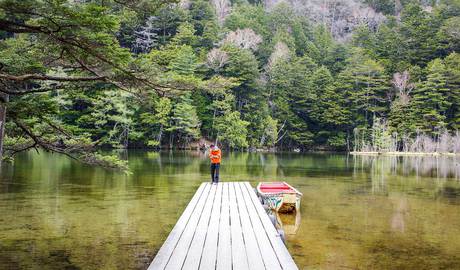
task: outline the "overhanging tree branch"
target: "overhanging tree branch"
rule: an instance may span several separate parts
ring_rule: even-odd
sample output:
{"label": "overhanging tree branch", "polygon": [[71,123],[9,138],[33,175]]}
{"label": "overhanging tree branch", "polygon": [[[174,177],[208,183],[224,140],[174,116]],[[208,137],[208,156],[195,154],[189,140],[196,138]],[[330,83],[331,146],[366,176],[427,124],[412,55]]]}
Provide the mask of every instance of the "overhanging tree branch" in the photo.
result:
{"label": "overhanging tree branch", "polygon": [[[162,85],[149,79],[140,77],[133,72],[121,66],[115,62],[109,59],[97,50],[104,48],[99,44],[95,44],[83,37],[71,36],[61,36],[57,30],[50,29],[44,26],[37,26],[1,19],[0,20],[0,30],[15,33],[36,33],[46,35],[65,48],[61,52],[59,58],[62,58],[62,54],[65,49],[69,54],[71,50],[74,51],[71,55],[84,69],[97,76],[87,77],[63,77],[37,74],[13,75],[5,73],[0,73],[0,79],[4,79],[17,82],[21,82],[29,80],[55,81],[66,82],[93,81],[104,81],[114,85],[123,90],[129,91],[125,84],[116,80],[103,75],[96,75],[98,72],[91,68],[75,55],[79,50],[120,72],[132,81],[128,84],[136,83],[140,84],[148,88],[153,89],[158,92],[161,96],[165,96],[166,92],[175,91],[185,91],[194,90],[189,87],[184,87],[180,85]],[[16,92],[14,91],[0,90],[2,92],[15,95],[36,92],[47,92],[42,90],[34,91],[24,91]]]}
{"label": "overhanging tree branch", "polygon": [[0,73],[0,79],[4,79],[18,82],[22,82],[30,80],[56,81],[63,82],[68,82],[89,81],[93,81],[104,80],[108,77],[104,76],[80,77],[64,77],[47,75],[37,74],[26,74],[17,76],[9,74],[4,73]]}
{"label": "overhanging tree branch", "polygon": [[[110,160],[106,160],[93,151],[95,145],[64,145],[62,141],[59,140],[55,142],[47,139],[43,137],[43,134],[35,134],[31,127],[16,119],[12,119],[12,121],[17,127],[23,131],[26,136],[30,138],[33,142],[23,147],[13,150],[14,153],[25,151],[32,148],[38,149],[39,147],[47,151],[63,154],[75,160],[89,164],[102,166],[107,168],[127,170],[127,165],[122,161],[115,162]],[[65,135],[66,132],[56,126],[50,126],[54,129],[57,129],[61,133]]]}
{"label": "overhanging tree branch", "polygon": [[32,130],[27,126],[21,122],[15,119],[13,119],[13,121],[17,127],[18,127],[30,138],[34,141],[35,146],[39,146],[45,150],[59,153],[63,154],[73,159],[77,160],[79,159],[64,149],[57,146],[50,142],[48,142],[44,140],[38,135],[34,134]]}
{"label": "overhanging tree branch", "polygon": [[44,29],[40,26],[33,26],[22,23],[7,20],[3,19],[0,19],[0,30],[13,33],[39,33],[44,31]]}
{"label": "overhanging tree branch", "polygon": [[7,158],[11,158],[17,154],[18,153],[26,151],[33,148],[38,151],[37,146],[38,148],[38,144],[35,142],[32,143],[23,147],[15,148],[6,148],[4,149],[9,151],[8,156]]}

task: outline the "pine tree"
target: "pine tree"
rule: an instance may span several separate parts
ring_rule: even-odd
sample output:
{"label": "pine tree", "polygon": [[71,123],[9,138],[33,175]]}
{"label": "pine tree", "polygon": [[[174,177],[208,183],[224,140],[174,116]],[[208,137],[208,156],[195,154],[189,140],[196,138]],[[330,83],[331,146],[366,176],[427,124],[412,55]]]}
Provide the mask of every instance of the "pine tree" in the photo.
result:
{"label": "pine tree", "polygon": [[191,0],[191,4],[189,9],[189,13],[191,18],[191,22],[193,25],[197,36],[202,36],[204,32],[207,22],[212,21],[217,22],[216,16],[211,5],[209,1],[199,0]]}
{"label": "pine tree", "polygon": [[232,77],[237,79],[239,84],[231,89],[235,99],[235,109],[241,113],[241,118],[245,121],[249,122],[248,131],[248,143],[252,146],[257,146],[257,143],[263,132],[264,128],[261,121],[267,115],[266,105],[266,101],[262,92],[262,88],[257,84],[257,79],[259,78],[258,63],[253,53],[249,50],[240,48],[230,45],[223,45],[222,50],[226,52],[228,56],[228,60],[223,69],[222,74],[227,77]]}
{"label": "pine tree", "polygon": [[140,113],[139,118],[139,124],[142,126],[138,128],[143,132],[143,138],[146,144],[151,147],[156,147],[160,145],[163,137],[164,131],[169,127],[170,121],[170,115],[172,107],[171,100],[166,97],[161,97],[163,98],[154,99],[150,102],[146,102],[144,108],[144,112]]}
{"label": "pine tree", "polygon": [[324,95],[326,94],[330,94],[332,87],[333,79],[329,71],[325,66],[321,66],[320,68],[315,71],[311,77],[311,83],[309,87],[311,87],[311,92],[314,93],[315,99],[316,102],[312,102],[312,107],[309,116],[311,119],[319,123],[325,121],[324,114],[326,110],[325,103],[327,102],[327,98],[331,98]]}
{"label": "pine tree", "polygon": [[434,135],[439,133],[440,129],[446,127],[446,112],[450,105],[447,95],[449,90],[447,87],[446,71],[445,66],[440,59],[433,60],[427,68],[427,79],[417,86],[414,91],[414,96],[412,104],[412,110],[416,119],[416,127],[420,129],[423,132]]}
{"label": "pine tree", "polygon": [[288,115],[289,123],[288,130],[289,130],[287,135],[289,139],[291,139],[294,143],[294,145],[303,149],[308,149],[312,145],[313,141],[313,134],[310,130],[309,127],[305,121],[290,111],[288,111]]}
{"label": "pine tree", "polygon": [[456,53],[452,53],[445,59],[447,82],[447,87],[449,88],[448,95],[448,100],[451,105],[448,110],[447,115],[447,121],[450,128],[454,130],[460,130],[460,54]]}
{"label": "pine tree", "polygon": [[371,59],[360,50],[356,50],[349,60],[349,66],[339,76],[341,87],[346,90],[352,104],[350,104],[351,108],[355,113],[357,118],[361,118],[361,124],[371,126],[373,117],[376,116],[381,117],[386,115],[388,108],[388,102],[387,95],[389,91],[388,78],[384,72],[384,68],[377,62]]}
{"label": "pine tree", "polygon": [[439,20],[432,14],[424,10],[420,4],[411,3],[405,7],[401,14],[401,21],[400,32],[403,37],[402,42],[403,50],[399,52],[405,56],[409,63],[414,65],[425,66],[427,62],[437,57],[437,52],[438,42],[436,33],[440,25]]}
{"label": "pine tree", "polygon": [[188,143],[191,139],[198,139],[200,136],[200,127],[201,123],[196,111],[196,109],[192,104],[193,100],[191,99],[190,92],[181,96],[179,100],[174,106],[172,110],[171,124],[167,131],[171,132],[176,135],[179,140],[183,140]]}
{"label": "pine tree", "polygon": [[169,64],[169,66],[170,70],[180,75],[193,75],[197,67],[197,63],[196,62],[197,60],[193,50],[191,46],[185,45],[181,45],[183,46],[179,47],[174,58],[173,58]]}
{"label": "pine tree", "polygon": [[217,139],[221,142],[228,145],[231,149],[242,149],[248,147],[247,136],[248,132],[247,128],[249,124],[249,122],[242,120],[239,112],[235,111],[221,116],[216,119],[216,125],[218,134]]}
{"label": "pine tree", "polygon": [[313,42],[318,50],[319,50],[319,54],[317,59],[313,59],[319,64],[324,65],[326,64],[326,59],[328,59],[328,54],[333,46],[334,46],[334,41],[330,31],[327,29],[325,25],[319,25],[314,29],[313,36]]}
{"label": "pine tree", "polygon": [[388,123],[390,128],[392,132],[396,132],[400,137],[406,136],[410,137],[416,134],[416,128],[414,116],[415,116],[412,110],[413,109],[410,103],[398,98],[392,102],[388,118]]}
{"label": "pine tree", "polygon": [[197,38],[195,35],[195,30],[192,24],[188,22],[184,22],[178,27],[176,35],[172,38],[170,43],[168,44],[169,46],[174,45],[172,46],[188,45],[193,47],[197,42]]}
{"label": "pine tree", "polygon": [[234,95],[236,99],[237,109],[241,110],[244,104],[249,101],[250,97],[249,96],[250,93],[254,92],[256,86],[255,84],[256,80],[259,76],[258,63],[255,57],[251,51],[243,49],[230,45],[226,45],[222,47],[223,51],[227,53],[228,57],[227,63],[224,67],[222,74],[227,77],[232,77],[237,79],[240,84],[232,89]]}
{"label": "pine tree", "polygon": [[155,25],[158,30],[158,35],[159,39],[158,40],[162,45],[166,45],[172,36],[174,36],[180,24],[184,22],[187,18],[187,11],[183,9],[176,6],[170,5],[160,8],[155,14]]}
{"label": "pine tree", "polygon": [[279,140],[289,144],[289,147],[297,147],[306,148],[311,145],[313,135],[309,129],[307,122],[317,94],[311,89],[310,75],[317,66],[308,56],[299,58],[293,58],[289,60],[279,60],[273,65],[268,74],[269,80],[267,84],[268,95],[272,108],[273,114],[278,121],[278,128],[280,135]]}
{"label": "pine tree", "polygon": [[312,87],[316,94],[317,100],[314,105],[311,115],[312,117],[322,128],[331,130],[339,128],[349,123],[350,112],[346,108],[343,103],[343,96],[338,92],[336,90],[333,79],[329,71],[326,67],[323,66],[315,72],[312,77]]}
{"label": "pine tree", "polygon": [[393,74],[393,78],[392,82],[396,97],[392,101],[388,118],[388,122],[389,130],[393,133],[398,134],[400,139],[404,137],[404,138],[408,138],[414,135],[416,132],[415,122],[411,104],[412,100],[412,91],[415,86],[411,77],[411,73],[407,70],[401,73],[397,73]]}
{"label": "pine tree", "polygon": [[272,34],[269,29],[267,19],[268,21],[267,13],[262,5],[252,5],[245,3],[234,6],[231,14],[227,17],[225,21],[224,26],[230,30],[234,31],[238,29],[242,29],[249,28],[253,29],[257,34],[267,37]]}
{"label": "pine tree", "polygon": [[202,48],[208,50],[212,49],[214,45],[218,42],[219,34],[219,27],[215,21],[208,21],[204,26],[204,31],[200,41],[200,44]]}
{"label": "pine tree", "polygon": [[460,27],[460,16],[457,15],[456,17],[453,17],[446,20],[441,28],[438,32],[439,42],[438,46],[442,49],[447,52],[456,51],[460,51],[460,36],[458,30]]}
{"label": "pine tree", "polygon": [[101,142],[114,147],[122,147],[127,148],[129,145],[129,139],[138,134],[135,133],[131,134],[134,121],[133,116],[136,110],[132,103],[128,102],[133,98],[131,94],[126,92],[110,90],[105,92],[93,100],[93,107],[90,114],[87,118],[81,119],[82,120],[90,121],[95,127],[98,132],[98,137],[101,138]]}

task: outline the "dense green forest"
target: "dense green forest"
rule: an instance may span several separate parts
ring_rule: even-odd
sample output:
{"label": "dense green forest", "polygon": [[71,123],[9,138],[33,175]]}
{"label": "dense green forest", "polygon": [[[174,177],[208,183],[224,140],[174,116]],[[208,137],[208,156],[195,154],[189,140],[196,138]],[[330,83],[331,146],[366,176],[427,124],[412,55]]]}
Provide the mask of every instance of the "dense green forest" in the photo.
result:
{"label": "dense green forest", "polygon": [[9,154],[38,147],[95,162],[101,156],[88,154],[95,147],[165,147],[178,148],[215,140],[228,149],[250,149],[351,150],[357,135],[364,141],[373,138],[376,125],[384,126],[384,130],[398,141],[413,138],[420,134],[433,138],[447,132],[453,135],[460,126],[460,26],[460,0],[444,0],[423,2],[407,0],[356,0],[304,1],[190,0],[178,2],[137,0],[125,1],[105,0],[0,0],[0,91],[2,95],[1,118],[6,119],[4,147]]}

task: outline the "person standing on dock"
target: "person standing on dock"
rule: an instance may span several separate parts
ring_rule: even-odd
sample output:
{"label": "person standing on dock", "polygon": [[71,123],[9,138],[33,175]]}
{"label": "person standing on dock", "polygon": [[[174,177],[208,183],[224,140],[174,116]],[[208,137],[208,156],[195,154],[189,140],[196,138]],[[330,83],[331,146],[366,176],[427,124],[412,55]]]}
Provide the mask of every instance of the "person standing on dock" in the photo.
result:
{"label": "person standing on dock", "polygon": [[211,175],[212,183],[216,183],[217,184],[219,180],[219,171],[221,159],[221,151],[218,147],[217,145],[211,144],[210,149],[209,157],[211,161]]}

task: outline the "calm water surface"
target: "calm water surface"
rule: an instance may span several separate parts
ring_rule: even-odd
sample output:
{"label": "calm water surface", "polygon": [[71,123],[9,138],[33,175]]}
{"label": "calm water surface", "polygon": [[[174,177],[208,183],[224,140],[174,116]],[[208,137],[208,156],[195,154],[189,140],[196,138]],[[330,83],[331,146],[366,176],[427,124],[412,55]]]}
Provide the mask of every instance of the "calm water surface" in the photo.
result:
{"label": "calm water surface", "polygon": [[[287,238],[288,247],[300,269],[460,269],[460,158],[407,157],[403,158],[360,157],[326,154],[305,155],[299,154],[258,154],[234,153],[224,157],[220,177],[225,181],[250,181],[254,186],[259,180],[272,181],[286,180],[304,193],[300,217],[287,216],[281,217],[289,234]],[[14,164],[2,164],[0,180],[0,269],[145,269],[160,247],[200,183],[208,180],[208,161],[205,155],[197,152],[158,153],[154,152],[131,151],[123,154],[129,160],[131,175],[85,166],[60,155],[28,153],[18,156]]]}

